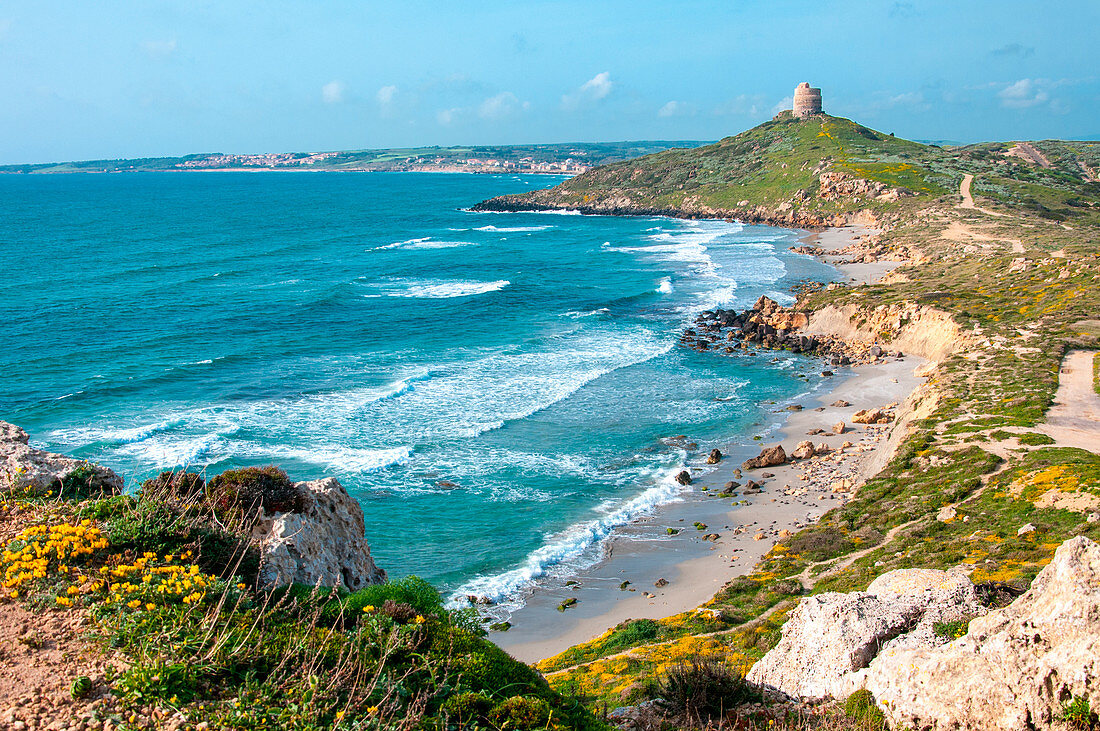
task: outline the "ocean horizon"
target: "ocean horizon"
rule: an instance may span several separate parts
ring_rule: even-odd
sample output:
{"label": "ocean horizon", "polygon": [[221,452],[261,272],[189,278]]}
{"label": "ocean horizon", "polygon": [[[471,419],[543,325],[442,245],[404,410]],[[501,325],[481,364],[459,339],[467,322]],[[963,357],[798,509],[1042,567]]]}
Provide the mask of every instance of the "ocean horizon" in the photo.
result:
{"label": "ocean horizon", "polygon": [[[0,177],[4,205],[0,236],[10,267],[0,299],[0,326],[10,345],[1,355],[0,418],[23,426],[37,445],[104,464],[125,475],[130,490],[161,470],[187,468],[211,475],[237,465],[278,464],[297,481],[335,475],[362,505],[373,555],[393,577],[416,573],[457,599],[472,594],[515,609],[537,581],[561,579],[601,559],[603,540],[653,508],[685,497],[675,473],[729,443],[749,444],[776,424],[775,405],[812,391],[822,383],[817,362],[785,353],[733,358],[676,347],[680,331],[701,311],[712,307],[747,308],[762,294],[789,305],[791,286],[802,280],[830,281],[834,269],[790,250],[800,232],[724,221],[534,213],[472,213],[468,207],[491,196],[549,186],[559,179],[540,176],[382,173],[367,175],[162,175],[139,173],[113,176],[67,175]],[[666,441],[682,433],[699,446],[689,454]]]}

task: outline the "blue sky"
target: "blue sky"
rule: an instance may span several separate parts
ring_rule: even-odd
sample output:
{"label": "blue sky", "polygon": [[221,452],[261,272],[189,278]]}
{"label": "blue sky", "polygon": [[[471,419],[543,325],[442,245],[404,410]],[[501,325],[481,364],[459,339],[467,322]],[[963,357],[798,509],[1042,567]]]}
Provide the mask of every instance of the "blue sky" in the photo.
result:
{"label": "blue sky", "polygon": [[823,88],[825,110],[910,139],[967,140],[1095,136],[1100,134],[1100,1],[1042,3],[969,1],[835,2],[795,0],[512,2],[357,1],[220,2],[155,0],[74,2],[0,0],[0,163],[227,152],[351,149],[395,146],[656,139],[716,139],[766,120],[785,105],[800,80]]}

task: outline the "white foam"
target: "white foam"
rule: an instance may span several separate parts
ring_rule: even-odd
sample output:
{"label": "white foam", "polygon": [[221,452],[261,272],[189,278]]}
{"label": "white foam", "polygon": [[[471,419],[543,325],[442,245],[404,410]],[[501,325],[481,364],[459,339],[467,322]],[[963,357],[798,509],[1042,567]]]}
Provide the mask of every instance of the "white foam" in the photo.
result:
{"label": "white foam", "polygon": [[534,232],[542,231],[554,228],[554,225],[530,226],[500,227],[492,225],[488,225],[474,229],[479,231],[507,233]]}
{"label": "white foam", "polygon": [[511,283],[507,280],[499,280],[491,282],[465,281],[455,280],[422,280],[408,284],[407,290],[386,292],[388,296],[395,297],[418,298],[428,298],[432,299],[466,297],[501,290]]}
{"label": "white foam", "polygon": [[531,589],[538,580],[559,567],[574,571],[596,562],[601,558],[600,552],[592,550],[606,540],[616,528],[630,523],[658,506],[680,499],[684,488],[675,482],[674,475],[683,467],[679,464],[661,475],[654,485],[632,499],[607,510],[603,516],[576,524],[549,538],[542,546],[530,553],[519,566],[499,574],[476,577],[456,589],[448,601],[453,606],[464,606],[468,595],[488,599],[505,611],[513,611],[522,605],[523,594]]}
{"label": "white foam", "polygon": [[662,294],[671,294],[673,290],[672,287],[671,281],[669,277],[664,277],[660,282],[658,286],[655,291]]}
{"label": "white foam", "polygon": [[372,248],[371,251],[388,250],[392,249],[415,250],[426,250],[456,248],[472,246],[477,246],[477,243],[473,242],[454,240],[432,240],[432,237],[425,237],[393,243]]}
{"label": "white foam", "polygon": [[269,457],[276,459],[287,458],[323,467],[342,475],[364,474],[385,469],[389,467],[408,464],[413,454],[413,448],[407,447],[369,449],[332,446],[318,446],[306,448],[289,447],[274,445],[268,446],[254,445],[253,447],[238,449],[238,453],[242,453]]}

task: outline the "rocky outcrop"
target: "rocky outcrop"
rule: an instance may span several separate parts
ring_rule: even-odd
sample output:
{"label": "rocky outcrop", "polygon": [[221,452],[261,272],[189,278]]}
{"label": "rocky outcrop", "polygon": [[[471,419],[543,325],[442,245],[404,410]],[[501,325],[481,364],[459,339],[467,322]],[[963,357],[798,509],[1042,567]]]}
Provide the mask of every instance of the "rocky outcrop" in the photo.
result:
{"label": "rocky outcrop", "polygon": [[352,590],[385,581],[387,574],[374,563],[365,536],[365,526],[361,507],[335,478],[297,483],[295,487],[303,492],[303,512],[288,512],[262,516],[253,528],[252,537],[259,547],[261,556],[259,581],[262,585],[271,587],[297,583],[313,586],[342,586]]}
{"label": "rocky outcrop", "polygon": [[741,466],[742,470],[747,470],[780,465],[786,463],[788,458],[782,446],[776,445],[762,450],[758,456],[744,461]]}
{"label": "rocky outcrop", "polygon": [[10,423],[0,421],[0,491],[28,489],[39,492],[52,490],[58,493],[68,489],[78,489],[81,495],[104,494],[118,494],[123,488],[123,479],[108,468],[35,448],[29,445],[29,437],[23,429]]}
{"label": "rocky outcrop", "polygon": [[894,416],[882,408],[871,408],[857,411],[851,418],[852,423],[857,424],[884,424],[893,421]]}
{"label": "rocky outcrop", "polygon": [[1028,592],[1003,609],[971,621],[967,634],[945,646],[885,651],[871,664],[865,684],[878,699],[893,727],[929,729],[1000,729],[1051,728],[1064,703],[1074,696],[1086,696],[1095,710],[1100,703],[1100,545],[1082,536],[1068,540],[1056,551],[1053,561],[1039,573]]}
{"label": "rocky outcrop", "polygon": [[935,623],[965,619],[985,612],[972,583],[960,573],[921,569],[904,569],[887,573],[875,580],[866,592],[826,593],[803,599],[784,625],[780,642],[753,666],[747,677],[750,681],[772,687],[789,695],[813,698],[845,698],[865,683],[865,669],[880,652],[888,648],[924,647],[943,642],[933,631]]}

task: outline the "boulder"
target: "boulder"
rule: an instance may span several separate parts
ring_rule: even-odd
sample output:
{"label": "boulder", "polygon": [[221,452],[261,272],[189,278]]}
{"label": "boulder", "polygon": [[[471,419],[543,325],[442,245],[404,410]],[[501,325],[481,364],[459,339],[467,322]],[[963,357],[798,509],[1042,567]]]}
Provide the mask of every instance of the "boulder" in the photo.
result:
{"label": "boulder", "polygon": [[681,470],[674,478],[678,484],[686,486],[692,484],[692,479],[690,475],[687,470]]}
{"label": "boulder", "polygon": [[894,416],[881,408],[874,408],[872,409],[866,409],[858,411],[854,414],[851,420],[853,423],[866,424],[882,424],[891,422]]}
{"label": "boulder", "polygon": [[840,421],[833,425],[832,430],[833,434],[838,435],[845,433],[846,429],[846,425],[844,421]]}
{"label": "boulder", "polygon": [[931,729],[997,729],[1052,728],[1063,704],[1074,696],[1085,696],[1095,710],[1100,704],[1100,545],[1080,536],[1066,541],[1057,549],[1053,561],[1040,572],[1027,592],[1007,607],[971,621],[966,635],[946,645],[881,653],[868,670],[865,684],[882,705],[892,727]]}
{"label": "boulder", "polygon": [[49,452],[30,446],[28,435],[22,428],[0,420],[0,492],[28,489],[35,492],[54,491],[58,493],[71,487],[73,481],[65,479],[75,475],[79,477],[79,489],[83,495],[108,495],[121,493],[123,486],[123,479],[110,469],[84,461]]}
{"label": "boulder", "polygon": [[885,648],[924,647],[947,641],[937,637],[934,630],[935,623],[963,619],[988,611],[980,603],[973,584],[961,573],[922,569],[902,569],[885,574],[874,581],[865,592],[825,593],[803,599],[784,625],[779,643],[754,665],[747,677],[752,682],[773,687],[789,695],[813,698],[845,698],[864,684],[867,665]]}
{"label": "boulder", "polygon": [[781,445],[776,445],[762,450],[758,456],[742,462],[741,468],[745,470],[781,465],[787,462],[787,455]]}
{"label": "boulder", "polygon": [[282,512],[261,516],[252,530],[252,538],[259,547],[261,558],[259,577],[260,585],[270,587],[299,583],[311,586],[342,586],[354,591],[368,585],[386,581],[386,573],[374,563],[366,540],[362,508],[334,477],[295,484],[304,496],[302,512]]}
{"label": "boulder", "polygon": [[794,451],[792,452],[791,457],[795,459],[809,459],[815,455],[815,448],[812,442],[805,440],[798,443]]}
{"label": "boulder", "polygon": [[[841,408],[845,408],[851,405],[848,401],[841,399],[836,401],[831,404],[832,407]],[[833,365],[840,365],[840,359],[836,359],[837,362]]]}
{"label": "boulder", "polygon": [[722,452],[718,449],[712,449],[707,458],[706,463],[711,465],[718,464],[721,460],[723,456]]}
{"label": "boulder", "polygon": [[752,309],[755,311],[765,315],[771,315],[779,308],[779,304],[766,296],[762,295],[754,304]]}

